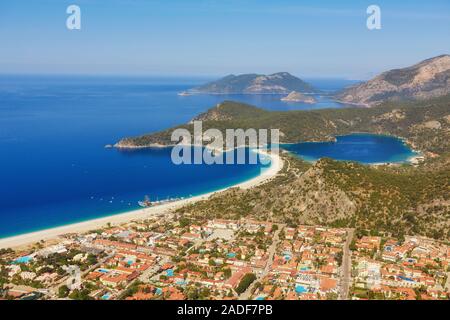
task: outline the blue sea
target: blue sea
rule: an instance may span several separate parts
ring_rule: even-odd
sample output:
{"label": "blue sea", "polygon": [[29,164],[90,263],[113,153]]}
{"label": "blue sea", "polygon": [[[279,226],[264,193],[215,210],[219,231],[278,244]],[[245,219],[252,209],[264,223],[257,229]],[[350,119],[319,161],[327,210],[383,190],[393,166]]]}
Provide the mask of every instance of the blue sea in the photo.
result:
{"label": "blue sea", "polygon": [[407,162],[412,157],[418,155],[413,151],[400,139],[395,137],[362,133],[343,136],[337,136],[335,142],[307,142],[292,144],[285,144],[280,147],[308,161],[314,162],[321,158],[327,157],[338,160],[342,160],[355,161],[366,164],[397,163]]}
{"label": "blue sea", "polygon": [[178,92],[186,90],[210,80],[202,78],[89,77],[45,76],[13,76],[1,75],[0,80],[0,146],[2,150],[0,166],[0,238],[110,215],[139,208],[137,202],[147,195],[153,200],[180,197],[187,197],[221,189],[259,175],[266,168],[261,165],[173,165],[170,159],[170,149],[150,149],[130,151],[103,148],[108,144],[112,144],[124,137],[139,135],[156,131],[187,122],[200,113],[225,100],[235,100],[259,106],[271,110],[315,109],[320,108],[341,108],[346,106],[331,101],[327,93],[353,83],[348,81],[331,79],[309,80],[317,87],[326,93],[317,96],[318,104],[310,105],[282,102],[279,96],[263,95],[259,96],[245,95],[217,96],[211,95],[177,96]]}

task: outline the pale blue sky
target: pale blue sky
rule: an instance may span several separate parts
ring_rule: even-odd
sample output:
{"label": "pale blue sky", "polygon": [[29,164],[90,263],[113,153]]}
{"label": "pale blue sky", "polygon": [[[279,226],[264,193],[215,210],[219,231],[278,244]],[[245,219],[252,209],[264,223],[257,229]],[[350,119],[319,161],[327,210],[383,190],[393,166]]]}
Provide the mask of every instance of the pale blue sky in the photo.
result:
{"label": "pale blue sky", "polygon": [[[263,73],[287,71],[302,77],[334,77],[363,79],[390,68],[406,66],[436,55],[450,52],[450,0],[423,1],[413,0],[344,0],[310,1],[292,0],[40,0],[10,0],[0,2],[0,73],[55,73],[167,75],[219,75],[250,72]],[[82,31],[70,31],[66,29],[66,7],[71,4],[80,5],[82,13]],[[373,3],[382,8],[382,31],[369,31],[366,27],[366,8]]]}

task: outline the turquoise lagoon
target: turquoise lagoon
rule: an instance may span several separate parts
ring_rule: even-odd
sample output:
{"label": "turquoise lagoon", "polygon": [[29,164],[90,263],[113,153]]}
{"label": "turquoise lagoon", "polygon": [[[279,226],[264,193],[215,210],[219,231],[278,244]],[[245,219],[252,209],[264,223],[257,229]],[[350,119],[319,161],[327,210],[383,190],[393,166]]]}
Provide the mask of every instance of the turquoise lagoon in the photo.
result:
{"label": "turquoise lagoon", "polygon": [[335,142],[305,142],[293,144],[284,144],[280,147],[307,161],[313,162],[325,157],[345,161],[354,161],[366,164],[397,163],[404,163],[408,162],[410,158],[419,155],[406,145],[402,139],[393,136],[379,135],[364,133],[358,133],[342,136],[337,136]]}

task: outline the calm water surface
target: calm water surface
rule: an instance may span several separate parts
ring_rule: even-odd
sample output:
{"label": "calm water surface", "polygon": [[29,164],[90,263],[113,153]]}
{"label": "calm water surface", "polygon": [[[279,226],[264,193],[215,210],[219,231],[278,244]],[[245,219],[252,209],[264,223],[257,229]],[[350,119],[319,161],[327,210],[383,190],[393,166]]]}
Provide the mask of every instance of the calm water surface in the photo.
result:
{"label": "calm water surface", "polygon": [[283,148],[300,157],[308,161],[315,161],[324,157],[332,158],[338,160],[344,160],[355,161],[366,164],[391,163],[399,163],[408,161],[408,159],[417,154],[410,149],[402,140],[395,137],[367,134],[353,134],[344,136],[338,136],[335,142],[311,142],[281,145]]}
{"label": "calm water surface", "polygon": [[[345,107],[330,100],[326,94],[317,96],[318,104],[312,105],[280,102],[281,96],[250,96],[242,95],[220,96],[212,95],[181,97],[176,94],[205,82],[205,79],[70,77],[54,76],[0,76],[0,147],[2,151],[0,161],[0,237],[4,237],[109,215],[137,208],[137,201],[149,194],[153,200],[194,195],[220,189],[257,176],[263,169],[262,165],[200,166],[175,166],[170,162],[170,149],[152,149],[133,151],[124,151],[103,148],[107,144],[114,143],[123,137],[138,135],[159,130],[189,121],[193,117],[224,100],[235,100],[260,106],[272,110],[283,110]],[[349,83],[344,80],[313,80],[313,84],[327,92],[338,89]]]}

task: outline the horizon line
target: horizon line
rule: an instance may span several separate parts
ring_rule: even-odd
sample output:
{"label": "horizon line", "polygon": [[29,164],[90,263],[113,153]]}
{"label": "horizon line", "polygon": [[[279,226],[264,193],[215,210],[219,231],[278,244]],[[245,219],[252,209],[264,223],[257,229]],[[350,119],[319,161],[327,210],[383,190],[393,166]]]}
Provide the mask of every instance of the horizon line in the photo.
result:
{"label": "horizon line", "polygon": [[[0,72],[0,76],[39,76],[58,77],[56,76],[65,77],[81,77],[104,78],[112,77],[133,78],[183,78],[214,79],[219,79],[232,74],[238,75],[249,74],[252,73],[234,73],[208,74],[186,74],[164,73],[146,73],[148,74],[140,73],[86,73],[82,72],[80,73],[58,72]],[[301,79],[324,80],[335,80],[358,81],[363,81],[368,79],[357,79],[349,77],[327,76],[299,76],[293,73],[289,72],[292,75]],[[255,73],[253,74],[269,75],[274,73]],[[279,71],[283,73],[288,71]]]}

